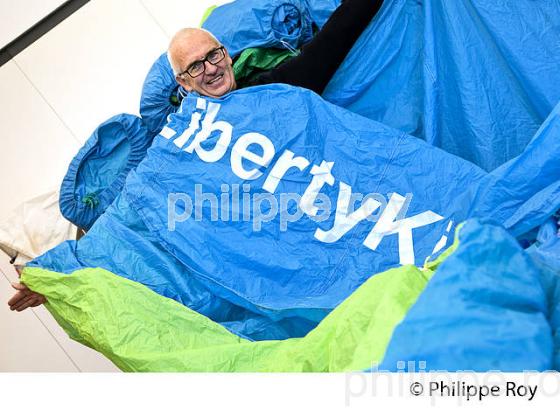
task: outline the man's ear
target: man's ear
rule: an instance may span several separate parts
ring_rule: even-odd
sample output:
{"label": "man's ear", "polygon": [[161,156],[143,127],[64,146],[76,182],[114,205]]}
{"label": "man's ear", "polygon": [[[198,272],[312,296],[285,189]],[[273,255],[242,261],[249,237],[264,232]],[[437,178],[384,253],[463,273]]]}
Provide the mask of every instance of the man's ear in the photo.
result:
{"label": "man's ear", "polygon": [[178,84],[179,83],[187,92],[191,92],[193,90],[191,86],[189,86],[187,82],[183,80],[180,76],[177,75],[175,78]]}

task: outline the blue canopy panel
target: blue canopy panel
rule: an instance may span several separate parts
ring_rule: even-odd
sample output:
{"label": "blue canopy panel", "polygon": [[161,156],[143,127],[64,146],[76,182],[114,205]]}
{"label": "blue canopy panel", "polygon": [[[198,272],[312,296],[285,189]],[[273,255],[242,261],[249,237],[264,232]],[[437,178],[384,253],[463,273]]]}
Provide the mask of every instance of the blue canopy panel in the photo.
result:
{"label": "blue canopy panel", "polygon": [[541,225],[560,208],[560,141],[560,103],[558,103],[536,133],[522,154],[501,166],[488,175],[484,184],[480,184],[480,189],[476,196],[471,215],[475,217],[482,216],[498,221],[515,236],[520,236],[527,233]]}
{"label": "blue canopy panel", "polygon": [[179,108],[182,97],[179,91],[179,86],[175,79],[172,68],[167,57],[167,53],[163,53],[153,64],[147,75],[143,85],[140,103],[140,113],[143,121],[148,129],[149,134],[153,136],[157,135],[161,130],[167,121],[168,116]]}
{"label": "blue canopy panel", "polygon": [[123,191],[96,222],[88,233],[78,241],[67,241],[30,262],[27,266],[36,266],[55,271],[69,274],[76,270],[88,267],[100,267],[126,278],[143,284],[159,294],[175,300],[221,324],[234,333],[251,340],[278,339],[303,336],[317,324],[297,317],[286,320],[274,321],[262,315],[235,305],[217,296],[193,275],[191,271],[161,245],[157,237],[148,230],[137,212],[131,208]]}
{"label": "blue canopy panel", "polygon": [[[487,174],[473,165],[413,137],[325,102],[312,91],[285,85],[269,85],[238,90],[218,100],[189,95],[154,141],[141,165],[129,175],[123,195],[78,243],[69,242],[36,259],[32,265],[67,273],[86,266],[101,267],[144,284],[166,297],[171,297],[250,338],[283,338],[304,335],[371,275],[401,264],[422,264],[426,257],[444,250],[456,223],[465,219],[471,200],[471,193]],[[186,217],[190,197],[194,213]],[[246,212],[238,200],[249,202]],[[214,211],[225,216],[214,220]],[[237,205],[239,216],[233,216]],[[270,212],[276,204],[278,212]]]}
{"label": "blue canopy panel", "polygon": [[[218,296],[275,319],[298,316],[313,321],[319,320],[373,274],[401,264],[422,264],[426,257],[444,248],[454,224],[463,220],[470,204],[470,187],[476,186],[487,174],[469,163],[403,133],[330,104],[308,90],[278,84],[240,89],[218,100],[188,95],[149,151],[147,158],[127,182],[128,200],[160,242]],[[237,158],[245,149],[264,157],[254,171],[242,171],[248,164]],[[320,191],[333,209],[321,219],[312,203]],[[244,207],[236,200],[247,195],[254,201],[264,199],[256,205],[252,204],[243,216],[234,213]],[[221,198],[217,205],[212,199],[201,201],[196,218],[196,198]],[[293,160],[299,165],[283,171],[283,165]],[[350,207],[349,201],[353,194],[363,196]],[[225,217],[217,218],[215,212],[225,212]],[[294,213],[301,217],[287,223]],[[183,217],[195,207],[190,219]],[[253,139],[260,142],[244,148]]]}
{"label": "blue canopy panel", "polygon": [[[560,55],[557,51],[557,43],[560,36],[560,2],[537,2],[529,0],[510,2],[496,2],[492,0],[460,0],[451,2],[442,0],[386,0],[380,12],[358,41],[324,92],[324,97],[335,104],[423,139],[429,143],[470,161],[487,170],[492,170],[520,154],[560,97]],[[271,8],[263,8],[261,0],[244,0],[218,9],[207,27],[235,53],[249,47],[276,47],[270,24],[261,24],[259,17],[271,21]]]}
{"label": "blue canopy panel", "polygon": [[62,215],[67,219],[83,229],[89,229],[97,219],[113,201],[121,190],[130,171],[137,166],[144,157],[147,149],[152,141],[140,118],[127,114],[121,114],[113,117],[101,124],[89,138],[71,162],[62,183],[60,191],[60,207]]}
{"label": "blue canopy panel", "polygon": [[341,0],[306,0],[305,3],[306,3],[308,12],[313,22],[319,29],[323,26],[337,7],[341,4]]}
{"label": "blue canopy panel", "polygon": [[[542,284],[541,272],[512,236],[501,227],[470,220],[459,230],[460,247],[441,264],[414,306],[410,310],[404,320],[395,330],[381,365],[373,369],[399,370],[399,363],[414,362],[416,370],[422,364],[426,371],[444,369],[450,371],[464,370],[481,371],[496,370],[514,372],[529,370],[543,371],[552,368],[554,351],[551,324],[548,320],[549,312],[547,293]],[[556,327],[559,318],[556,312]]]}
{"label": "blue canopy panel", "polygon": [[490,171],[520,154],[560,98],[560,54],[556,51],[560,32],[560,3],[556,2],[472,0],[449,1],[439,0],[387,0],[378,16],[359,40],[323,94],[331,102],[419,137],[434,145],[468,160]]}
{"label": "blue canopy panel", "polygon": [[[232,3],[228,3],[214,9],[202,27],[213,33],[217,38],[227,49],[232,57],[239,55],[244,49],[254,47],[279,48],[293,50],[298,48],[310,40],[313,35],[312,20],[305,0],[238,0]],[[316,6],[316,13],[322,20],[328,12],[324,12],[324,7],[332,6],[334,2],[328,1],[319,1]]]}
{"label": "blue canopy panel", "polygon": [[539,228],[536,241],[527,251],[541,271],[541,279],[543,286],[547,293],[549,314],[548,315],[554,342],[554,361],[553,368],[560,372],[560,228],[559,216],[557,215],[550,218]]}

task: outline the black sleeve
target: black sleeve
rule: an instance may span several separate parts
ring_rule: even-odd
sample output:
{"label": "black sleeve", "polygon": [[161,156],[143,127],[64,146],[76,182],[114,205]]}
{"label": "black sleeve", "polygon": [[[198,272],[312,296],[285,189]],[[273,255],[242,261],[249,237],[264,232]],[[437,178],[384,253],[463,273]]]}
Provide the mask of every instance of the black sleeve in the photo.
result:
{"label": "black sleeve", "polygon": [[303,47],[300,54],[272,70],[259,75],[250,85],[276,83],[284,83],[307,88],[321,94],[355,42],[381,7],[383,0],[345,0],[333,13],[323,27],[308,44]]}

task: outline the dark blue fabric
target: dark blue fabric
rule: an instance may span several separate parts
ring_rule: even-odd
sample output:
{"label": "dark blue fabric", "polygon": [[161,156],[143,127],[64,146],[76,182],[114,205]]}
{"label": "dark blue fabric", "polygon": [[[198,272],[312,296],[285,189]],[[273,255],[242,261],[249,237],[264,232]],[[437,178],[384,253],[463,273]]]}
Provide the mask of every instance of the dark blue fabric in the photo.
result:
{"label": "dark blue fabric", "polygon": [[121,114],[113,117],[101,124],[90,137],[71,162],[60,189],[60,207],[62,215],[67,219],[82,228],[89,229],[97,219],[113,201],[122,189],[127,175],[144,158],[146,151],[152,140],[139,117],[127,114]]}
{"label": "dark blue fabric", "polygon": [[395,371],[399,368],[399,362],[414,362],[416,370],[425,364],[425,370],[466,370],[481,371],[498,370],[502,371],[545,370],[553,367],[553,341],[551,325],[548,320],[549,308],[546,290],[541,282],[541,272],[512,236],[500,227],[470,219],[459,231],[460,244],[457,250],[440,265],[417,302],[410,310],[403,322],[396,328],[379,369]]}
{"label": "dark blue fabric", "polygon": [[143,121],[146,125],[150,134],[154,136],[161,130],[167,121],[168,116],[179,108],[182,97],[179,92],[179,86],[175,79],[172,68],[167,57],[167,53],[163,53],[153,64],[147,75],[143,85],[140,103],[140,113]]}

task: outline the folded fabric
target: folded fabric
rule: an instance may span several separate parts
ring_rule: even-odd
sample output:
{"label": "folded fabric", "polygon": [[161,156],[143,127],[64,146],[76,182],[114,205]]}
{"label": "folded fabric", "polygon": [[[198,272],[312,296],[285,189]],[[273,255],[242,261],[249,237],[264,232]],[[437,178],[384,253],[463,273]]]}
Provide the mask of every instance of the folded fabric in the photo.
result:
{"label": "folded fabric", "polygon": [[65,218],[84,229],[89,229],[97,219],[115,199],[124,185],[127,174],[141,162],[152,140],[142,122],[140,118],[129,114],[119,114],[102,123],[92,134],[71,162],[60,188],[60,211]]}
{"label": "folded fabric", "polygon": [[0,223],[0,250],[4,251],[13,261],[14,266],[21,268],[28,262],[52,248],[67,240],[76,238],[77,228],[61,215],[58,202],[59,198],[59,191],[55,190],[28,200],[21,204],[5,217]]}
{"label": "folded fabric", "polygon": [[553,302],[557,311],[559,299],[553,300],[547,293],[553,291],[552,284],[544,284],[538,267],[510,234],[500,227],[469,220],[459,232],[459,248],[441,264],[417,302],[410,310],[404,321],[396,328],[382,363],[377,369],[397,370],[399,363],[415,363],[415,369],[456,371],[467,370],[483,372],[493,370],[516,372],[527,370],[543,371],[553,368],[554,344],[551,327],[558,325],[550,322],[549,302]]}
{"label": "folded fabric", "polygon": [[[313,35],[312,20],[305,0],[238,0],[215,8],[201,26],[214,34],[217,38],[227,49],[232,57],[236,57],[245,49],[254,47],[269,48],[278,48],[291,50],[296,49],[310,40]],[[316,6],[319,10],[328,5],[326,1]],[[246,29],[258,27],[258,30]]]}
{"label": "folded fabric", "polygon": [[46,306],[70,337],[101,352],[124,371],[261,372],[265,371],[288,372],[315,372],[360,370],[381,359],[394,327],[401,320],[424,287],[431,273],[412,266],[407,266],[390,270],[371,278],[305,337],[279,341],[250,342],[231,333],[218,324],[176,302],[155,293],[139,283],[128,280],[102,269],[83,269],[67,275],[36,268],[26,268],[21,279],[34,291],[44,294],[48,300]]}
{"label": "folded fabric", "polygon": [[142,93],[140,101],[140,114],[144,123],[148,130],[149,135],[154,136],[159,133],[167,121],[168,116],[179,108],[182,97],[179,90],[179,85],[175,79],[172,68],[167,57],[167,52],[165,52],[154,62],[145,79],[142,89]]}

